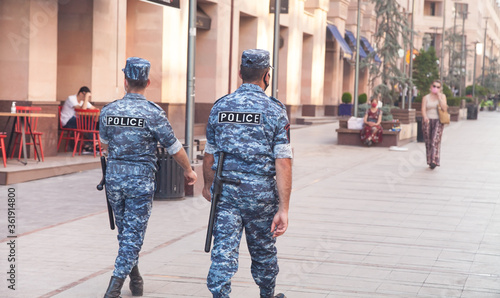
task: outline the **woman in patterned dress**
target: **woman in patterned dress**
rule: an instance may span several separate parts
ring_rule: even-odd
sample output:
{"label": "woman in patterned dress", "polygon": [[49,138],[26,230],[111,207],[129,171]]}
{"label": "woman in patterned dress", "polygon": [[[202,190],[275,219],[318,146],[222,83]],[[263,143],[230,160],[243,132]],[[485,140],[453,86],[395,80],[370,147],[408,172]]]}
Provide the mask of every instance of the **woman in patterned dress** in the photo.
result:
{"label": "woman in patterned dress", "polygon": [[370,146],[377,143],[381,142],[383,137],[382,138],[383,129],[381,125],[382,117],[382,111],[378,107],[378,99],[379,98],[375,97],[371,99],[371,104],[370,108],[366,112],[364,118],[364,125],[361,131],[361,140],[365,145]]}

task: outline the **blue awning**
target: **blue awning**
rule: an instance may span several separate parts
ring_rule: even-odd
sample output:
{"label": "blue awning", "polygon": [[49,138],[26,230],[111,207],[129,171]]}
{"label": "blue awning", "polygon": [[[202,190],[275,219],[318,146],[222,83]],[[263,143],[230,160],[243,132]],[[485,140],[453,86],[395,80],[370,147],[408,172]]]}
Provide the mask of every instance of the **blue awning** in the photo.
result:
{"label": "blue awning", "polygon": [[342,50],[347,58],[352,59],[353,53],[351,49],[346,42],[335,25],[329,24],[327,24],[327,32],[329,31],[337,41],[339,44]]}
{"label": "blue awning", "polygon": [[[353,52],[356,52],[356,38],[355,38],[353,33],[347,30],[346,30],[345,34],[346,38],[346,40],[349,44]],[[359,48],[359,53],[361,58],[366,58],[367,56],[366,52],[364,51],[362,47]]]}
{"label": "blue awning", "polygon": [[[369,42],[367,38],[363,37],[361,37],[361,41],[366,49],[367,49],[369,54],[375,51]],[[381,60],[379,56],[375,53],[374,59],[376,63],[377,62],[381,63]]]}

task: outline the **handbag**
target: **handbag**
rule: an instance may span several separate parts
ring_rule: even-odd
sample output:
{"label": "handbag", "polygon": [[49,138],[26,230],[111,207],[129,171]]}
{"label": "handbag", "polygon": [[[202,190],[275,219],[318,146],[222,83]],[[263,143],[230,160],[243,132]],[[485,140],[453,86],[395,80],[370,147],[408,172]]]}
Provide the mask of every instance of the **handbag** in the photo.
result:
{"label": "handbag", "polygon": [[449,124],[450,122],[450,115],[446,110],[446,112],[442,110],[440,106],[438,104],[438,108],[439,120],[441,124]]}

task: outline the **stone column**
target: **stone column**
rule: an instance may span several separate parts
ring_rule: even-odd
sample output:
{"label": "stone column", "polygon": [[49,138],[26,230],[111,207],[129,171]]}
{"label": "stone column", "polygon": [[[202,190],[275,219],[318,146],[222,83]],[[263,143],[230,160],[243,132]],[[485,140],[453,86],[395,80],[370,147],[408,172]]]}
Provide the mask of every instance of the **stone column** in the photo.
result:
{"label": "stone column", "polygon": [[111,0],[94,0],[93,12],[92,45],[92,84],[93,101],[108,102],[121,98],[124,94],[124,75],[122,71],[126,62],[126,57],[125,53],[126,47],[126,23],[127,1]]}
{"label": "stone column", "polygon": [[[339,44],[335,39],[334,43],[333,64],[332,74],[328,77],[332,79],[324,83],[330,85],[330,92],[325,97],[325,110],[327,115],[336,115],[338,106],[341,102],[341,96],[344,90],[343,86],[346,79],[344,76],[344,66],[350,67],[346,60],[341,57],[340,53],[341,49]],[[345,24],[348,13],[348,7],[350,0],[331,0],[329,3],[329,7],[327,15],[328,21],[334,24],[343,36],[345,32]]]}
{"label": "stone column", "polygon": [[315,106],[314,116],[324,116],[324,91],[325,69],[326,32],[327,13],[329,6],[329,1],[323,0],[313,0],[315,1],[308,0],[305,5],[306,8],[314,11],[314,21],[313,44],[312,66],[311,75],[311,87],[310,85],[311,93],[311,104]]}

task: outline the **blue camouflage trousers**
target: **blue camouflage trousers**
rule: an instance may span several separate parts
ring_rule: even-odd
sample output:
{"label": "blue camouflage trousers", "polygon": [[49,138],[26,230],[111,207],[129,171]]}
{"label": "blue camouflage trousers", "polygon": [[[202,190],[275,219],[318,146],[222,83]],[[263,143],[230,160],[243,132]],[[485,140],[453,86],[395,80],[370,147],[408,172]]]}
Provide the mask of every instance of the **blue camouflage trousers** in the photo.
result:
{"label": "blue camouflage trousers", "polygon": [[154,173],[150,170],[143,173],[135,173],[131,171],[127,174],[116,172],[108,168],[106,176],[106,190],[115,218],[115,222],[118,229],[118,236],[119,246],[118,255],[115,261],[115,268],[112,275],[123,279],[128,276],[131,270],[138,262],[139,253],[141,249],[152,207],[152,202],[155,189]]}
{"label": "blue camouflage trousers", "polygon": [[273,218],[278,209],[278,198],[275,179],[260,176],[255,180],[256,176],[251,177],[247,175],[243,177],[230,177],[241,179],[241,185],[237,186],[225,183],[217,208],[217,214],[214,229],[214,243],[211,255],[212,262],[207,279],[207,286],[214,297],[228,297],[231,290],[231,279],[238,269],[239,246],[244,228],[246,239],[252,262],[251,267],[251,272],[254,280],[260,289],[261,297],[271,297],[274,293],[276,278],[278,273],[277,250],[275,246],[276,239],[272,237],[271,226]]}

